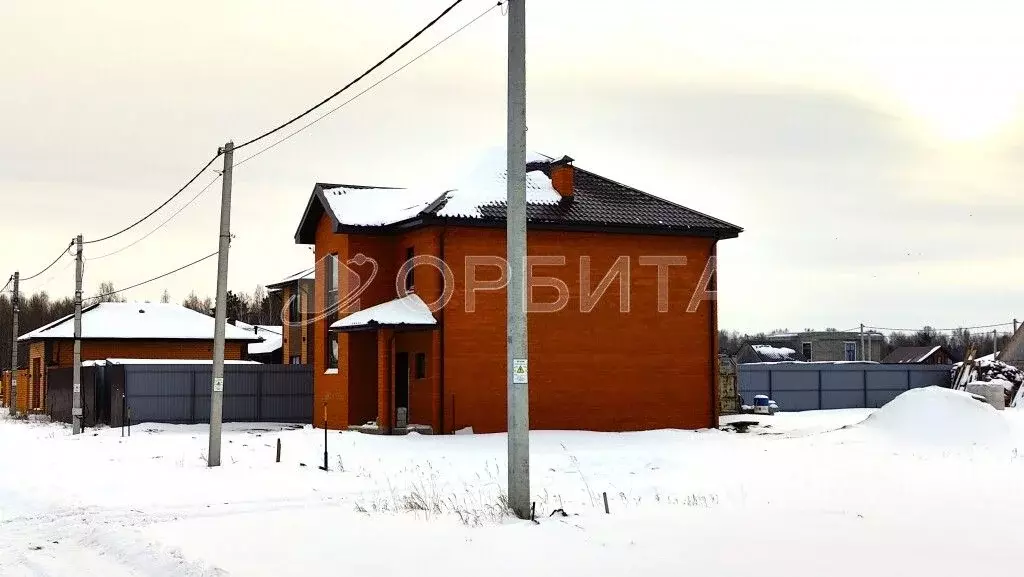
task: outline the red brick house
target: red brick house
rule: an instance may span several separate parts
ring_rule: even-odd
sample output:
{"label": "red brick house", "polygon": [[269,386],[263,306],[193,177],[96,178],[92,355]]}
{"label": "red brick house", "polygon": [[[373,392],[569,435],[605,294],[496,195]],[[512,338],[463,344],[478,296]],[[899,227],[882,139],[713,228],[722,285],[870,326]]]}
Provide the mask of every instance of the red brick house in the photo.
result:
{"label": "red brick house", "polygon": [[[112,358],[123,359],[168,359],[197,360],[212,359],[215,320],[211,317],[176,304],[138,303],[97,303],[82,310],[81,357],[83,362]],[[48,369],[73,367],[74,329],[74,315],[69,315],[19,337],[18,341],[29,346],[29,358],[25,378],[18,377],[19,402],[25,390],[27,410],[42,409],[46,398]],[[244,345],[262,340],[253,333],[228,324],[226,328],[225,360],[242,360]]]}
{"label": "red brick house", "polygon": [[309,331],[311,323],[310,313],[313,309],[313,291],[315,269],[311,267],[266,286],[267,293],[278,294],[283,307],[282,314],[282,364],[311,364],[313,357],[313,339]]}
{"label": "red brick house", "polygon": [[[470,425],[477,433],[506,430],[505,269],[492,261],[505,255],[505,179],[503,166],[491,166],[457,189],[437,191],[316,183],[294,239],[298,244],[314,245],[316,260],[312,322],[315,422],[334,429],[369,424],[382,433],[394,432],[405,421],[445,434]],[[738,237],[741,228],[573,166],[573,160],[532,155],[528,164],[528,274],[529,292],[530,426],[534,429],[638,430],[660,428],[698,428],[717,426],[717,309],[713,299],[693,299],[704,288],[714,291],[713,264],[718,240]],[[414,257],[435,262],[416,266],[406,275],[402,264]]]}

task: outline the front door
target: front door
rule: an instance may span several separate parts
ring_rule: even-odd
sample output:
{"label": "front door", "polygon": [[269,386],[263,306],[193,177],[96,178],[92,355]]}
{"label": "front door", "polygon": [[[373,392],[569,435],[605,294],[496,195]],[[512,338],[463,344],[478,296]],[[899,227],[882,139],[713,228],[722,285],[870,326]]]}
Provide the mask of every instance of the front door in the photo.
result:
{"label": "front door", "polygon": [[[402,427],[408,424],[409,388],[409,354],[405,352],[399,352],[396,356],[394,391],[395,398],[396,426]],[[400,416],[403,412],[405,416],[404,420]]]}

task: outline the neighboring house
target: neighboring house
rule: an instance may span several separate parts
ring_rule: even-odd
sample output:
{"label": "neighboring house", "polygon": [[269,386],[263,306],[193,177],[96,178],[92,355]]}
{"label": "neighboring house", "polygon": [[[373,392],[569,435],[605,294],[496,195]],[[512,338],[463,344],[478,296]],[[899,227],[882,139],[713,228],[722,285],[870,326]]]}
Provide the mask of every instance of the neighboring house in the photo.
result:
{"label": "neighboring house", "polygon": [[267,285],[266,290],[270,293],[279,293],[283,309],[281,312],[282,326],[282,363],[291,364],[311,364],[313,360],[313,348],[314,340],[311,334],[314,305],[313,300],[315,269],[309,268],[292,275],[280,281]]}
{"label": "neighboring house", "polygon": [[997,360],[1001,361],[1014,366],[1020,369],[1024,370],[1024,324],[1016,330],[1009,341],[1004,345],[1003,350],[998,353]]}
{"label": "neighboring house", "polygon": [[789,361],[806,362],[807,360],[802,354],[794,349],[787,347],[781,347],[771,344],[759,344],[745,343],[738,351],[736,357],[736,363],[741,364],[764,362],[780,362]]}
{"label": "neighboring house", "polygon": [[[314,245],[317,262],[315,277],[314,369],[315,425],[336,428],[364,425],[383,433],[400,430],[402,422],[429,426],[434,433],[448,433],[468,426],[481,433],[507,430],[506,298],[502,257],[506,254],[504,159],[476,173],[472,182],[454,189],[415,190],[316,183],[296,234],[296,243]],[[699,299],[694,313],[685,311],[720,240],[739,236],[741,228],[573,166],[572,159],[533,156],[527,166],[528,254],[547,258],[532,271],[539,281],[531,292],[539,303],[529,315],[529,394],[531,429],[635,430],[661,428],[700,428],[717,426],[717,305],[713,299]],[[610,270],[628,273],[628,290],[619,290],[627,275],[612,276],[602,299],[590,299]],[[415,256],[431,260],[399,278],[400,266]],[[448,297],[446,307],[426,306]],[[709,274],[708,290],[714,290],[714,276]],[[581,273],[589,285],[581,292]]]}
{"label": "neighboring house", "polygon": [[[807,331],[799,333],[777,333],[766,336],[765,341],[770,344],[793,349],[809,361],[879,361],[882,357],[884,346],[884,334],[869,332],[862,334],[858,332],[832,331]],[[861,340],[862,335],[864,343],[871,343],[866,349]]]}
{"label": "neighboring house", "polygon": [[[111,358],[128,359],[191,359],[200,360],[212,358],[215,320],[211,317],[176,304],[138,303],[98,303],[82,309],[81,332],[81,361],[93,361]],[[28,343],[29,351],[27,379],[19,379],[19,398],[23,387],[27,394],[28,410],[42,409],[45,398],[47,373],[49,369],[73,366],[74,333],[74,315],[69,315],[19,337],[18,342]],[[228,324],[226,328],[225,359],[238,360],[244,358],[243,347],[260,339],[254,334]]]}
{"label": "neighboring house", "polygon": [[926,346],[922,347],[901,347],[897,348],[882,360],[882,364],[953,364],[954,360],[952,355],[949,350],[942,346]]}
{"label": "neighboring house", "polygon": [[257,337],[264,340],[248,344],[247,349],[246,359],[264,364],[283,364],[283,360],[282,347],[283,349],[282,326],[272,325],[252,325],[239,321],[233,321],[233,325],[251,333]]}

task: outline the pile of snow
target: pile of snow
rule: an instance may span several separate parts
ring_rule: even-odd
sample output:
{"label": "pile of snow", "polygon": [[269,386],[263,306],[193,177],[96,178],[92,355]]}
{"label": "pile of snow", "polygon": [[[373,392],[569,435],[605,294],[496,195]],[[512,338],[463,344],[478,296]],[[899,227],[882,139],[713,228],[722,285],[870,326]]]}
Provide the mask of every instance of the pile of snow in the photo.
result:
{"label": "pile of snow", "polygon": [[770,345],[758,344],[751,347],[764,359],[770,361],[789,361],[794,360],[795,350],[787,347],[774,347]]}
{"label": "pile of snow", "polygon": [[864,420],[859,426],[868,429],[872,429],[901,440],[926,444],[949,445],[1000,445],[1007,441],[1010,431],[1005,419],[989,405],[964,392],[938,387],[927,387],[908,391],[900,395]]}

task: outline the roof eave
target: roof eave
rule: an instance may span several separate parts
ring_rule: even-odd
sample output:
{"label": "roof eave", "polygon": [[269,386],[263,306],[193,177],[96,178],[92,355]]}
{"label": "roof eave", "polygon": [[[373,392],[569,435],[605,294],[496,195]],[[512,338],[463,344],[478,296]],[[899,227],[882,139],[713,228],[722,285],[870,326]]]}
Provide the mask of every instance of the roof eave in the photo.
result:
{"label": "roof eave", "polygon": [[305,245],[314,244],[316,231],[320,218],[325,212],[331,216],[334,226],[337,227],[337,219],[331,210],[323,195],[323,183],[316,183],[305,208],[298,227],[294,235],[295,243]]}
{"label": "roof eave", "polygon": [[375,321],[371,321],[358,325],[339,327],[330,327],[328,332],[336,332],[340,333],[369,331],[381,329],[392,329],[397,331],[410,330],[432,330],[438,328],[437,323],[379,323]]}

